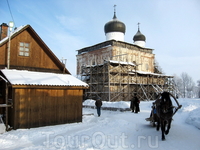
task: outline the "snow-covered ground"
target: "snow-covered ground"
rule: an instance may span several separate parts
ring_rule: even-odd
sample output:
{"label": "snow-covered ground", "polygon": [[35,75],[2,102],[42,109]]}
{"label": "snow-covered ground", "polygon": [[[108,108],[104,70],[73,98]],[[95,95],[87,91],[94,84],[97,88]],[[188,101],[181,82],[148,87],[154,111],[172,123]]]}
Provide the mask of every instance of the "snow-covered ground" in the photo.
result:
{"label": "snow-covered ground", "polygon": [[[87,108],[83,108],[83,122],[81,123],[65,124],[61,125],[27,129],[22,129],[14,130],[1,134],[0,135],[0,149],[4,150],[9,149],[22,150],[52,150],[59,149],[68,150],[73,149],[82,150],[113,149],[117,150],[126,149],[140,149],[147,150],[152,149],[167,150],[171,149],[196,150],[200,150],[200,99],[178,99],[179,103],[184,106],[177,112],[173,118],[172,126],[168,135],[166,135],[166,141],[161,141],[161,131],[156,131],[156,128],[151,126],[152,125],[144,119],[149,117],[151,109],[152,101],[148,102],[140,102],[140,108],[141,112],[137,114],[126,111],[126,112],[102,110],[102,115],[98,118],[95,109]],[[129,107],[129,102],[104,103],[103,106],[110,107]],[[89,105],[94,105],[94,101],[89,100],[83,103]]]}

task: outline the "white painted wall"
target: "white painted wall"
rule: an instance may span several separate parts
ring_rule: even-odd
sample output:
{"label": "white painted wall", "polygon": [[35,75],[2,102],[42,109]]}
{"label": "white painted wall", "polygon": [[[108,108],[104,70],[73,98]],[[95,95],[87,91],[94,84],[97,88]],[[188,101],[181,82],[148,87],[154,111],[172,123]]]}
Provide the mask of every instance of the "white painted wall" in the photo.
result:
{"label": "white painted wall", "polygon": [[113,40],[113,39],[117,41],[124,41],[124,33],[120,32],[110,32],[106,34],[106,40],[108,41],[109,40]]}
{"label": "white painted wall", "polygon": [[141,47],[145,47],[145,41],[136,41],[133,43]]}

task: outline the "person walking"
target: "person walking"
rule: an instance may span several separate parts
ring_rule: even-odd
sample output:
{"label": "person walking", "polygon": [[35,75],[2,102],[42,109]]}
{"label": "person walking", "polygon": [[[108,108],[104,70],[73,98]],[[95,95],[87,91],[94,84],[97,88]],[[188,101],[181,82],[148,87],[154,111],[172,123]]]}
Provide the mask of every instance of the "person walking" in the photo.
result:
{"label": "person walking", "polygon": [[97,111],[98,116],[99,118],[101,114],[101,110],[102,102],[100,99],[97,99],[95,103],[95,104]]}

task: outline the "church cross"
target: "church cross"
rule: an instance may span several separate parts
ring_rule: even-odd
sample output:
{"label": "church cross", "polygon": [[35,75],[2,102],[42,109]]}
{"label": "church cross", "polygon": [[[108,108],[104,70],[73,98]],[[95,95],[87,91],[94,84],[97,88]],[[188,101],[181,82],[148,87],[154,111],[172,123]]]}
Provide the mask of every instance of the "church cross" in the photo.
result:
{"label": "church cross", "polygon": [[114,14],[116,11],[116,5],[114,5]]}
{"label": "church cross", "polygon": [[137,23],[138,27],[139,30],[139,27],[140,23],[138,21],[138,25]]}

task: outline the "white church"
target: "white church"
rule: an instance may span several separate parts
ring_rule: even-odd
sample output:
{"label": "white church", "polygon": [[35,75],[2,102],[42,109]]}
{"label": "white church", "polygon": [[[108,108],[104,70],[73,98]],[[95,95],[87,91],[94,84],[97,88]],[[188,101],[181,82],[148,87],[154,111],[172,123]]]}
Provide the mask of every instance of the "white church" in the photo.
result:
{"label": "white church", "polygon": [[85,98],[100,98],[106,101],[129,101],[131,97],[136,92],[140,100],[150,100],[155,98],[159,92],[166,91],[172,92],[174,91],[172,82],[173,76],[168,76],[159,71],[155,65],[155,54],[153,54],[153,49],[145,47],[146,41],[146,37],[141,33],[138,22],[138,30],[133,37],[133,43],[128,43],[124,41],[124,38],[126,30],[126,25],[118,19],[116,15],[116,11],[114,11],[113,19],[105,24],[104,29],[106,41],[78,50],[77,59],[77,75],[81,76],[81,79],[89,84],[90,88],[85,91]]}

